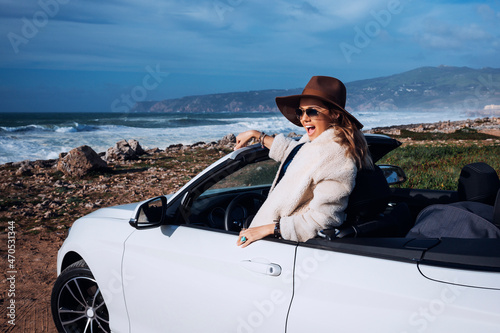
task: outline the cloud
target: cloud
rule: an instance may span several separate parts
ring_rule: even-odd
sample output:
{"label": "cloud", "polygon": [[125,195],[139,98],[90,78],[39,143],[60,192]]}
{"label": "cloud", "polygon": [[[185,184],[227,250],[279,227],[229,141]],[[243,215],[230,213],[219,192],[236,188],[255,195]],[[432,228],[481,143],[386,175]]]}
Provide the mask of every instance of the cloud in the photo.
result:
{"label": "cloud", "polygon": [[288,6],[289,7],[285,9],[286,16],[287,15],[291,17],[300,17],[320,14],[320,10],[309,2],[306,1],[296,5],[293,4]]}
{"label": "cloud", "polygon": [[479,5],[477,9],[478,14],[485,20],[495,20],[495,18],[498,18],[500,13],[496,13],[495,10],[488,5],[484,4],[480,5]]}
{"label": "cloud", "polygon": [[499,43],[498,28],[498,20],[492,19],[496,16],[496,12],[491,6],[465,2],[459,3],[439,3],[426,9],[423,4],[415,10],[411,16],[406,21],[406,25],[401,27],[398,32],[403,36],[405,35],[419,46],[421,51],[434,56],[441,54],[443,58],[443,63],[452,59],[457,56],[471,56],[479,60],[482,54],[488,53]]}
{"label": "cloud", "polygon": [[[138,70],[146,65],[160,62],[171,69],[194,71],[223,70],[249,70],[248,63],[258,64],[270,68],[290,66],[301,62],[305,64],[319,61],[338,44],[337,39],[353,29],[356,23],[372,19],[369,11],[377,11],[387,7],[387,0],[340,2],[327,0],[307,1],[256,1],[244,0],[164,1],[157,0],[143,1],[124,0],[106,1],[91,0],[83,2],[69,2],[60,6],[58,10],[33,38],[17,46],[20,54],[14,54],[12,45],[5,39],[0,42],[3,50],[4,66],[34,66],[44,68],[63,68],[105,70]],[[2,20],[7,23],[0,28],[3,35],[13,32],[22,37],[22,16],[31,19],[36,12],[42,10],[37,1],[32,1],[26,7],[16,2],[9,4]],[[312,57],[311,52],[316,49]]]}
{"label": "cloud", "polygon": [[[38,32],[19,45],[17,54],[8,38],[0,38],[1,68],[33,68],[58,70],[111,71],[126,73],[143,73],[145,67],[159,64],[164,71],[191,77],[200,76],[225,77],[260,80],[271,77],[279,87],[297,87],[311,74],[329,73],[345,77],[345,80],[359,79],[411,69],[420,66],[447,63],[461,65],[481,63],[485,66],[495,66],[494,54],[500,47],[498,36],[499,5],[495,3],[481,4],[465,1],[461,3],[399,0],[358,0],[348,1],[316,0],[169,0],[93,0],[81,1],[59,0],[41,0],[47,2],[60,2],[58,10],[48,16],[48,21],[38,28]],[[0,35],[6,36],[11,32],[23,37],[24,18],[33,25],[33,15],[43,10],[38,0],[26,1],[0,0]],[[392,3],[400,3],[404,10],[394,16],[354,55],[352,64],[347,64],[339,46],[342,42],[354,45],[357,31],[362,31],[376,20],[373,14],[386,10]],[[217,90],[213,85],[204,89]],[[474,62],[469,62],[470,57],[474,57]]]}
{"label": "cloud", "polygon": [[425,27],[420,34],[416,37],[419,43],[425,48],[448,50],[469,50],[472,45],[486,41],[490,41],[494,39],[494,36],[475,23],[462,25],[454,24],[449,24],[432,19],[428,19],[423,24]]}

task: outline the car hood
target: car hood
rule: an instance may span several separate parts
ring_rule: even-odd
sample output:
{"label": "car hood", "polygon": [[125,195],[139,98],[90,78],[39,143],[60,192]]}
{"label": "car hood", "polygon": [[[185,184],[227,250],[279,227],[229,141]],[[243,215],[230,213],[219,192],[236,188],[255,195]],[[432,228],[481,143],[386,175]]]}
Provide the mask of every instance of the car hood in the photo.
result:
{"label": "car hood", "polygon": [[[134,213],[137,207],[145,201],[141,201],[143,202],[139,202],[121,205],[104,208],[99,209],[85,216],[85,218],[108,218],[125,220],[129,221],[130,219],[134,217]],[[169,200],[174,194],[170,194],[165,196]]]}
{"label": "car hood", "polygon": [[85,217],[90,218],[109,218],[118,219],[129,220],[133,217],[135,209],[142,203],[138,202],[136,203],[126,204],[122,205],[104,208],[95,211],[85,216]]}

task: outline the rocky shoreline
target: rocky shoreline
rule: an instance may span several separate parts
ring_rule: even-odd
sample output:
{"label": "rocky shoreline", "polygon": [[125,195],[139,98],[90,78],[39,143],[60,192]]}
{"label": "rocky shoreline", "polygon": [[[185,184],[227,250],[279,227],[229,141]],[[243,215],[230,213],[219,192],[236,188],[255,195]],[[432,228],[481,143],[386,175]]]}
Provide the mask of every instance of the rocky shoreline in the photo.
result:
{"label": "rocky shoreline", "polygon": [[[158,148],[145,150],[131,140],[119,143],[105,152],[97,153],[99,168],[88,167],[84,158],[75,163],[67,157],[80,155],[70,152],[61,154],[59,159],[17,162],[0,165],[0,220],[4,227],[0,233],[1,243],[7,244],[8,223],[15,224],[16,252],[15,266],[18,272],[16,278],[17,294],[17,326],[29,331],[26,327],[35,327],[37,332],[55,332],[50,313],[50,292],[56,277],[56,259],[57,251],[67,234],[68,229],[76,219],[102,207],[141,201],[155,196],[174,192],[212,163],[232,150],[234,146],[234,135],[229,135],[219,141],[207,143],[200,142],[190,145],[172,145],[163,149]],[[447,133],[466,128],[498,136],[492,144],[500,144],[500,118],[480,118],[473,120],[385,127],[372,129],[366,132],[400,135],[402,130],[427,133],[440,132]],[[1,326],[4,332],[14,332],[13,326]],[[0,297],[6,299],[6,288],[2,289]],[[6,247],[1,247],[2,256],[6,259]],[[80,150],[83,155],[90,151],[86,148]],[[402,140],[406,144],[413,143]]]}
{"label": "rocky shoreline", "polygon": [[483,133],[500,136],[500,117],[483,117],[485,118],[480,118],[455,121],[443,121],[435,123],[421,123],[405,125],[399,125],[373,128],[367,131],[370,133],[380,133],[388,135],[401,135],[401,130],[405,130],[422,133],[423,132],[434,133],[438,132],[445,133],[451,133],[459,130],[470,129]]}

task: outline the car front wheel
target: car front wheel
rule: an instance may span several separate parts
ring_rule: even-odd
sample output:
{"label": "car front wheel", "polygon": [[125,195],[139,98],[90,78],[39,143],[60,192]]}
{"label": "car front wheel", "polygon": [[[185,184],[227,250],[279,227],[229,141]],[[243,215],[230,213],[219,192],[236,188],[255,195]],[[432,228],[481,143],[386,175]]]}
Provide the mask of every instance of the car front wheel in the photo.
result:
{"label": "car front wheel", "polygon": [[110,332],[109,323],[109,314],[100,289],[91,272],[83,259],[69,266],[63,271],[57,279],[54,285],[51,297],[51,306],[53,318],[58,331],[66,333],[73,332],[83,333],[90,332],[106,333]]}

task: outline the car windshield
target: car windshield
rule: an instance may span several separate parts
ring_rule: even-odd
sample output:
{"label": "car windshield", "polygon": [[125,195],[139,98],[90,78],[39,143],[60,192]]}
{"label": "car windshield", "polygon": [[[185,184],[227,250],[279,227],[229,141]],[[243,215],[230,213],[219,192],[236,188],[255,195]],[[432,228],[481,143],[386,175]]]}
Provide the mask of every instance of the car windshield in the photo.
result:
{"label": "car windshield", "polygon": [[223,191],[245,187],[246,188],[256,186],[264,186],[262,185],[270,186],[272,183],[279,167],[279,163],[269,159],[253,163],[247,165],[235,172],[226,176],[206,190],[202,195],[203,196],[209,195]]}

